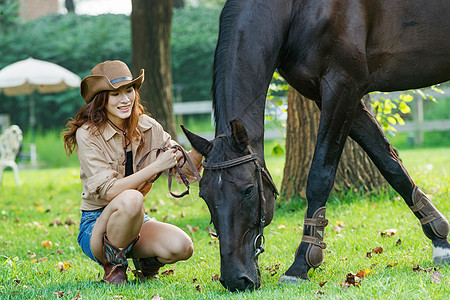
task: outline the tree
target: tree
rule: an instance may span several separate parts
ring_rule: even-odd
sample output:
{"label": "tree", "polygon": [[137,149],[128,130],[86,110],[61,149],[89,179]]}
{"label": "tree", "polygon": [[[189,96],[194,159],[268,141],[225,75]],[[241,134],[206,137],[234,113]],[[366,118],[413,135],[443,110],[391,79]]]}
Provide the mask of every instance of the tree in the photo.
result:
{"label": "tree", "polygon": [[17,0],[0,0],[0,31],[5,35],[7,34],[8,30],[15,26],[18,23],[19,19],[19,1]]}
{"label": "tree", "polygon": [[172,81],[170,57],[170,38],[171,22],[173,11],[173,0],[154,0],[150,1],[144,0],[132,0],[131,26],[132,30],[132,64],[133,74],[138,74],[141,68],[145,69],[145,80],[140,92],[143,104],[154,117],[175,140],[176,138],[175,124],[172,105],[173,104]]}
{"label": "tree", "polygon": [[[286,130],[286,163],[284,171],[281,193],[285,198],[290,199],[299,196],[306,199],[306,186],[308,174],[314,152],[315,145],[319,123],[320,112],[314,102],[307,99],[290,87],[288,95],[288,114]],[[378,170],[360,146],[350,138],[348,138],[341,157],[336,176],[335,184],[335,188],[342,189],[360,188],[365,191],[369,191],[386,185],[386,182]],[[365,103],[370,108],[370,98],[366,95]]]}
{"label": "tree", "polygon": [[75,7],[74,0],[65,0],[65,6],[69,14],[70,13],[75,13]]}

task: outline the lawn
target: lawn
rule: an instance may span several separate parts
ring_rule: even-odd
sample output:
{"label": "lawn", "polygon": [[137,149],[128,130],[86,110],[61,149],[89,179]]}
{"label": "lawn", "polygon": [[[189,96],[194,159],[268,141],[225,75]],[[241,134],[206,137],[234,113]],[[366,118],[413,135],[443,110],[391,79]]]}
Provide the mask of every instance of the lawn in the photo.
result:
{"label": "lawn", "polygon": [[[194,241],[195,252],[191,260],[163,267],[159,280],[136,282],[131,271],[128,272],[129,284],[122,286],[108,286],[100,281],[104,269],[87,259],[76,242],[80,214],[79,210],[81,189],[78,168],[61,168],[56,169],[25,170],[20,172],[22,185],[16,188],[12,171],[5,172],[0,190],[0,299],[76,299],[116,299],[150,299],[155,295],[168,299],[383,299],[390,297],[405,299],[447,299],[450,292],[450,268],[432,265],[432,248],[428,239],[423,235],[418,221],[394,191],[390,190],[374,192],[370,194],[332,193],[327,206],[327,219],[325,261],[321,267],[309,273],[311,281],[296,285],[277,285],[278,278],[290,265],[300,239],[305,207],[301,201],[278,204],[274,220],[265,230],[266,252],[260,256],[262,288],[253,292],[229,293],[213,277],[221,272],[218,242],[210,237],[211,225],[206,205],[198,196],[198,184],[194,185],[191,194],[180,200],[169,197],[165,178],[160,178],[145,202],[150,215],[174,224],[186,231]],[[450,217],[450,173],[450,147],[421,150],[401,150],[400,156],[414,180],[423,189],[446,216]],[[268,166],[277,184],[281,182],[284,157],[267,157]],[[358,286],[342,287],[348,273],[356,273],[361,270],[365,275]],[[395,235],[388,237],[381,235],[382,231],[395,228]],[[383,253],[373,253],[369,259],[367,253],[380,246]]]}

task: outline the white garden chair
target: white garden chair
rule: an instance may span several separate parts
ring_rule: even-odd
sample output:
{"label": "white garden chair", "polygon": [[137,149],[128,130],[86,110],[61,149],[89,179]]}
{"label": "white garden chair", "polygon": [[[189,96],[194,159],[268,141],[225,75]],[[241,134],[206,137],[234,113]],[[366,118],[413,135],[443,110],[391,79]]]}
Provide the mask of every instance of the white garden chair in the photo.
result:
{"label": "white garden chair", "polygon": [[12,125],[5,130],[0,136],[0,184],[1,182],[4,169],[8,167],[12,168],[14,172],[15,180],[17,185],[20,185],[19,176],[19,170],[17,165],[15,161],[17,155],[20,149],[22,142],[22,132],[19,126],[15,125]]}

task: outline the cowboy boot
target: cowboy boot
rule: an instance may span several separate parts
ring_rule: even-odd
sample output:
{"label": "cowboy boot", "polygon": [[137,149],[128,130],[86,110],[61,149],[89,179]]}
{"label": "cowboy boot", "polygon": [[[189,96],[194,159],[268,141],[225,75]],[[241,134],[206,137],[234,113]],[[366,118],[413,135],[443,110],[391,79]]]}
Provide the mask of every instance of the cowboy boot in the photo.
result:
{"label": "cowboy boot", "polygon": [[309,243],[308,247],[306,251],[306,262],[308,266],[315,269],[320,266],[323,260],[323,251],[326,247],[326,245],[323,241],[324,232],[324,228],[328,225],[328,221],[325,217],[326,207],[321,207],[313,214],[312,218],[305,218],[304,222],[304,226],[310,226],[310,230],[308,234],[303,233],[302,242]]}
{"label": "cowboy boot", "polygon": [[151,257],[149,258],[145,258],[133,259],[134,264],[137,270],[140,270],[145,278],[148,279],[157,278],[158,273],[160,268],[164,266],[165,264],[158,261],[156,257]]}
{"label": "cowboy boot", "polygon": [[132,241],[129,245],[124,248],[119,249],[113,246],[107,238],[106,232],[103,239],[103,246],[105,257],[103,266],[105,271],[102,281],[106,282],[110,284],[121,284],[127,281],[127,276],[126,272],[128,265],[127,256],[139,238],[139,237]]}

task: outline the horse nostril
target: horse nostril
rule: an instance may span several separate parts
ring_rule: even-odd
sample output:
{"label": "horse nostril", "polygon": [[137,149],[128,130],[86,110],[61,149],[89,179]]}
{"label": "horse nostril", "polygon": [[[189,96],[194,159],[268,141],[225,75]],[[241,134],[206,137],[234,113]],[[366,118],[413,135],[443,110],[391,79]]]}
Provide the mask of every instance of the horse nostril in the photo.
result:
{"label": "horse nostril", "polygon": [[255,284],[253,280],[249,277],[247,275],[243,275],[237,278],[240,280],[243,287],[244,288],[239,290],[254,290],[255,288]]}

